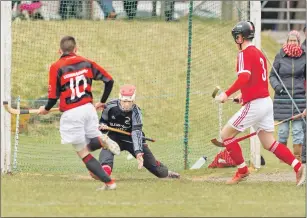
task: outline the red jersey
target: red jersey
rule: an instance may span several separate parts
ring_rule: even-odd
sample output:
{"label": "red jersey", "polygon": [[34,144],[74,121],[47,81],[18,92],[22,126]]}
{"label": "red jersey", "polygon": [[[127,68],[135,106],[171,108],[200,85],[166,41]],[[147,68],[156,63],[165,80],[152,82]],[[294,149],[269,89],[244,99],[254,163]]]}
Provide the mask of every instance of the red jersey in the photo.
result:
{"label": "red jersey", "polygon": [[250,45],[245,49],[238,54],[237,61],[237,74],[244,73],[249,73],[250,75],[249,81],[245,85],[245,86],[241,88],[242,99],[244,104],[251,101],[255,99],[267,97],[269,96],[268,83],[268,79],[267,64],[266,59],[260,50],[254,46]]}
{"label": "red jersey", "polygon": [[49,83],[48,98],[52,99],[56,99],[60,98],[60,104],[59,106],[61,111],[65,111],[85,104],[91,102],[93,98],[91,88],[92,84],[92,80],[100,80],[106,82],[112,80],[112,77],[101,67],[94,62],[85,58],[72,53],[68,55],[63,55],[58,61],[51,65],[49,75]]}

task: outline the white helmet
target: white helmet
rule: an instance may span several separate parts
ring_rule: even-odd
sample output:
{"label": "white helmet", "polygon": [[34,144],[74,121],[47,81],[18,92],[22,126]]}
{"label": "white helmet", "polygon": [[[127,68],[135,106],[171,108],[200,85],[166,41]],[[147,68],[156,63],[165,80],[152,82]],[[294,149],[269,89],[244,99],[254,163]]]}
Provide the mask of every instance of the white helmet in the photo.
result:
{"label": "white helmet", "polygon": [[135,101],[136,87],[133,85],[123,85],[120,89],[119,98],[120,100],[125,101]]}

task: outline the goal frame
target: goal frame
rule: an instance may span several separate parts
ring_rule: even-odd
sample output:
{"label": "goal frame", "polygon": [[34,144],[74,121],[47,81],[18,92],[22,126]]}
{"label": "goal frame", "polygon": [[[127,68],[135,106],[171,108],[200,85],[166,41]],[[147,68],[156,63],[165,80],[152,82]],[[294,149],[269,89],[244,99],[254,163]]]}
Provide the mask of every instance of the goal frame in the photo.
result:
{"label": "goal frame", "polygon": [[[11,70],[12,40],[11,33],[12,35],[11,27],[12,21],[12,16],[11,1],[1,1],[1,102],[5,100],[10,102],[11,86]],[[11,114],[7,113],[1,104],[1,165],[1,173],[7,173],[11,172]]]}
{"label": "goal frame", "polygon": [[[259,1],[250,1],[250,20],[254,23],[255,27],[255,36],[253,42],[258,49],[261,50],[261,2]],[[255,168],[256,169],[260,169],[261,167],[261,149],[260,151],[261,144],[259,140],[258,136],[256,136],[250,138],[250,158],[251,162],[250,163],[251,167]],[[250,133],[255,132],[254,128],[250,128]]]}

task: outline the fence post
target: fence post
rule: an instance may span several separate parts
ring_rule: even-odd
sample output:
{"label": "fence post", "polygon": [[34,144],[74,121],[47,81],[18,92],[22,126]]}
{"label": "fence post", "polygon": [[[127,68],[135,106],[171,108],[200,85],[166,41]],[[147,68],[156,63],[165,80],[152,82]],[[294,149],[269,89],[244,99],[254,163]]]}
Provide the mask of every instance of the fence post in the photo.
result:
{"label": "fence post", "polygon": [[[251,1],[250,4],[250,20],[254,23],[255,27],[255,33],[254,42],[255,46],[259,49],[261,49],[261,5],[260,1]],[[261,167],[261,158],[260,147],[261,145],[258,136],[256,136],[250,138],[250,153],[251,165],[256,169],[262,168]],[[251,133],[255,131],[253,128],[249,128]]]}
{"label": "fence post", "polygon": [[5,111],[2,105],[2,101],[10,101],[11,95],[11,53],[12,49],[11,26],[12,14],[11,1],[1,1],[1,78],[1,102],[0,100],[1,108],[1,173],[6,173],[10,172],[11,168],[10,162],[11,162],[10,158],[11,154],[11,118],[10,114]]}
{"label": "fence post", "polygon": [[190,87],[191,66],[192,40],[192,22],[193,4],[193,0],[191,0],[189,5],[189,9],[188,28],[188,47],[187,64],[186,83],[186,102],[185,107],[184,126],[184,169],[188,169],[189,168],[188,157],[188,143],[189,123],[189,112],[190,92]]}

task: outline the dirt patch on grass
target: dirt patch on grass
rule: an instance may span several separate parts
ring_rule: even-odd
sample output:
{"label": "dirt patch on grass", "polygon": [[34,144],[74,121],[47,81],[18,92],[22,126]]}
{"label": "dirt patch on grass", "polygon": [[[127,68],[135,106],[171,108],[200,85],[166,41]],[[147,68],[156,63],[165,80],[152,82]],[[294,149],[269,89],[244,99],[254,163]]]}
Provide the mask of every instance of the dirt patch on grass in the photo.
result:
{"label": "dirt patch on grass", "polygon": [[[254,172],[256,173],[251,173],[247,179],[246,182],[296,182],[295,173],[291,172],[280,172],[268,173],[264,173]],[[225,175],[221,176],[213,175],[215,176],[206,175],[204,176],[196,177],[192,177],[191,181],[199,181],[218,182],[224,182],[231,178],[231,174],[229,177],[223,176]]]}

